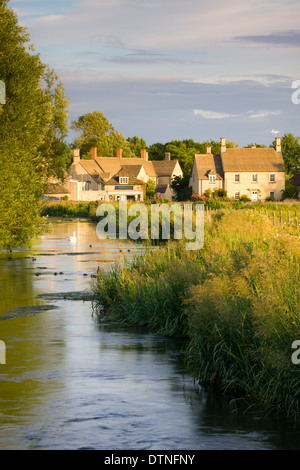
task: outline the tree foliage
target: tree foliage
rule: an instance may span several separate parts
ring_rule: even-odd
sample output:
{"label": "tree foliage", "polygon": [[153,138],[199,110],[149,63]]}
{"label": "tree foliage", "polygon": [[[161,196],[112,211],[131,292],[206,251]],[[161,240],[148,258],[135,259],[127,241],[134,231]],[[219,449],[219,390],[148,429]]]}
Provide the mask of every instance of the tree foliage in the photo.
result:
{"label": "tree foliage", "polygon": [[[281,148],[285,167],[285,171],[287,175],[292,175],[295,173],[300,171],[300,138],[295,136],[291,133],[285,133],[281,140]],[[275,139],[272,143],[271,147],[275,148],[276,144]]]}
{"label": "tree foliage", "polygon": [[79,135],[77,139],[75,139],[75,146],[80,148],[82,158],[89,158],[92,147],[97,147],[98,150],[101,157],[115,157],[118,148],[122,148],[124,157],[135,157],[135,154],[131,147],[130,143],[125,138],[125,137],[116,130],[102,112],[97,111],[85,114],[79,117],[77,121],[73,119],[71,127]]}
{"label": "tree foliage", "polygon": [[192,190],[189,184],[190,179],[189,175],[182,176],[184,177],[178,176],[174,177],[174,178],[171,184],[171,188],[173,189],[175,193],[175,197],[177,201],[184,201],[190,199],[190,198],[192,194]]}
{"label": "tree foliage", "polygon": [[[149,148],[149,160],[163,160],[165,157],[165,153],[170,152],[172,160],[178,160],[183,171],[184,175],[191,175],[195,154],[205,154],[207,151],[207,147],[211,147],[211,151],[216,154],[220,153],[220,142],[212,140],[208,140],[201,143],[190,139],[184,140],[173,140],[165,144],[159,143],[152,144]],[[231,141],[227,141],[226,145],[229,148],[238,146],[237,144]]]}
{"label": "tree foliage", "polygon": [[[0,106],[0,159],[1,163],[0,182],[0,248],[13,248],[24,243],[41,228],[42,222],[39,213],[38,199],[43,194],[44,184],[49,174],[54,175],[60,173],[61,161],[57,162],[58,148],[63,143],[63,138],[66,133],[66,104],[62,86],[57,84],[57,79],[46,65],[42,63],[39,54],[35,54],[33,46],[29,44],[29,36],[25,28],[19,26],[16,15],[7,5],[7,1],[0,1],[0,78],[6,85],[6,103]],[[62,146],[59,159],[67,152],[67,148]]]}

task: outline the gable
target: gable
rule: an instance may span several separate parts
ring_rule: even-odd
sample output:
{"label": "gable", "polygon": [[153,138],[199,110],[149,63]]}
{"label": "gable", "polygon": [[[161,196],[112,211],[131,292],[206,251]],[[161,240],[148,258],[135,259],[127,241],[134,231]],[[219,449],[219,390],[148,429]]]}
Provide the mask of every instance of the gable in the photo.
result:
{"label": "gable", "polygon": [[222,164],[221,160],[220,155],[216,155],[209,153],[205,154],[199,154],[195,155],[195,160],[194,162],[198,177],[198,180],[204,180],[209,179],[209,175],[216,175],[217,179],[223,179],[223,173]]}

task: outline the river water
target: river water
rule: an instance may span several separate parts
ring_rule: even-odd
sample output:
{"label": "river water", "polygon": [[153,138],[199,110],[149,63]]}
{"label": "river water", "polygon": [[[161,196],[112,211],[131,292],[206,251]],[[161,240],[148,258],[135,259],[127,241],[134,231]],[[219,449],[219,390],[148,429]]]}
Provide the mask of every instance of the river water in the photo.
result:
{"label": "river water", "polygon": [[[97,237],[94,223],[78,221],[55,221],[53,231],[33,241],[31,248],[0,258],[0,338],[6,345],[6,364],[0,364],[0,450],[38,449],[51,450],[74,449],[144,450],[281,449],[300,449],[300,433],[280,420],[239,413],[228,412],[229,399],[212,392],[206,392],[197,386],[184,367],[184,360],[180,342],[155,335],[144,330],[112,324],[100,323],[93,313],[88,294],[98,267],[107,268],[117,261],[122,262],[124,255],[129,258],[139,248],[116,241],[108,240],[100,241]],[[72,244],[68,239],[75,230],[78,242]]]}

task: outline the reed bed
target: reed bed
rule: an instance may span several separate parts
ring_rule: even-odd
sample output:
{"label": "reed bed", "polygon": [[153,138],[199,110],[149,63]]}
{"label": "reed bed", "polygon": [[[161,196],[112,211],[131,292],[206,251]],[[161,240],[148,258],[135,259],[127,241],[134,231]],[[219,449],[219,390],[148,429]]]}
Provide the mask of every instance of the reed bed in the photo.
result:
{"label": "reed bed", "polygon": [[171,241],[159,248],[148,247],[132,260],[100,274],[94,287],[94,308],[100,317],[130,324],[148,327],[156,333],[184,338],[187,365],[195,378],[203,386],[211,386],[250,402],[268,412],[282,413],[294,422],[300,423],[300,365],[292,363],[292,343],[300,338],[299,266],[300,254],[298,237],[287,232],[279,225],[274,225],[272,221],[250,211],[234,211],[210,215],[210,222],[205,224],[205,246],[199,251],[186,251],[184,241]]}

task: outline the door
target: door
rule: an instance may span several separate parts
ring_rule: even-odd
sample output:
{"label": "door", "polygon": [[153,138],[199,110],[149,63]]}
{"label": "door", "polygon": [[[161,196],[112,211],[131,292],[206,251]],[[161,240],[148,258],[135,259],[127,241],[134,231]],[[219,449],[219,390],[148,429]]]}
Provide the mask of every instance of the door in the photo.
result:
{"label": "door", "polygon": [[251,197],[252,201],[258,201],[258,191],[252,191],[252,199]]}

